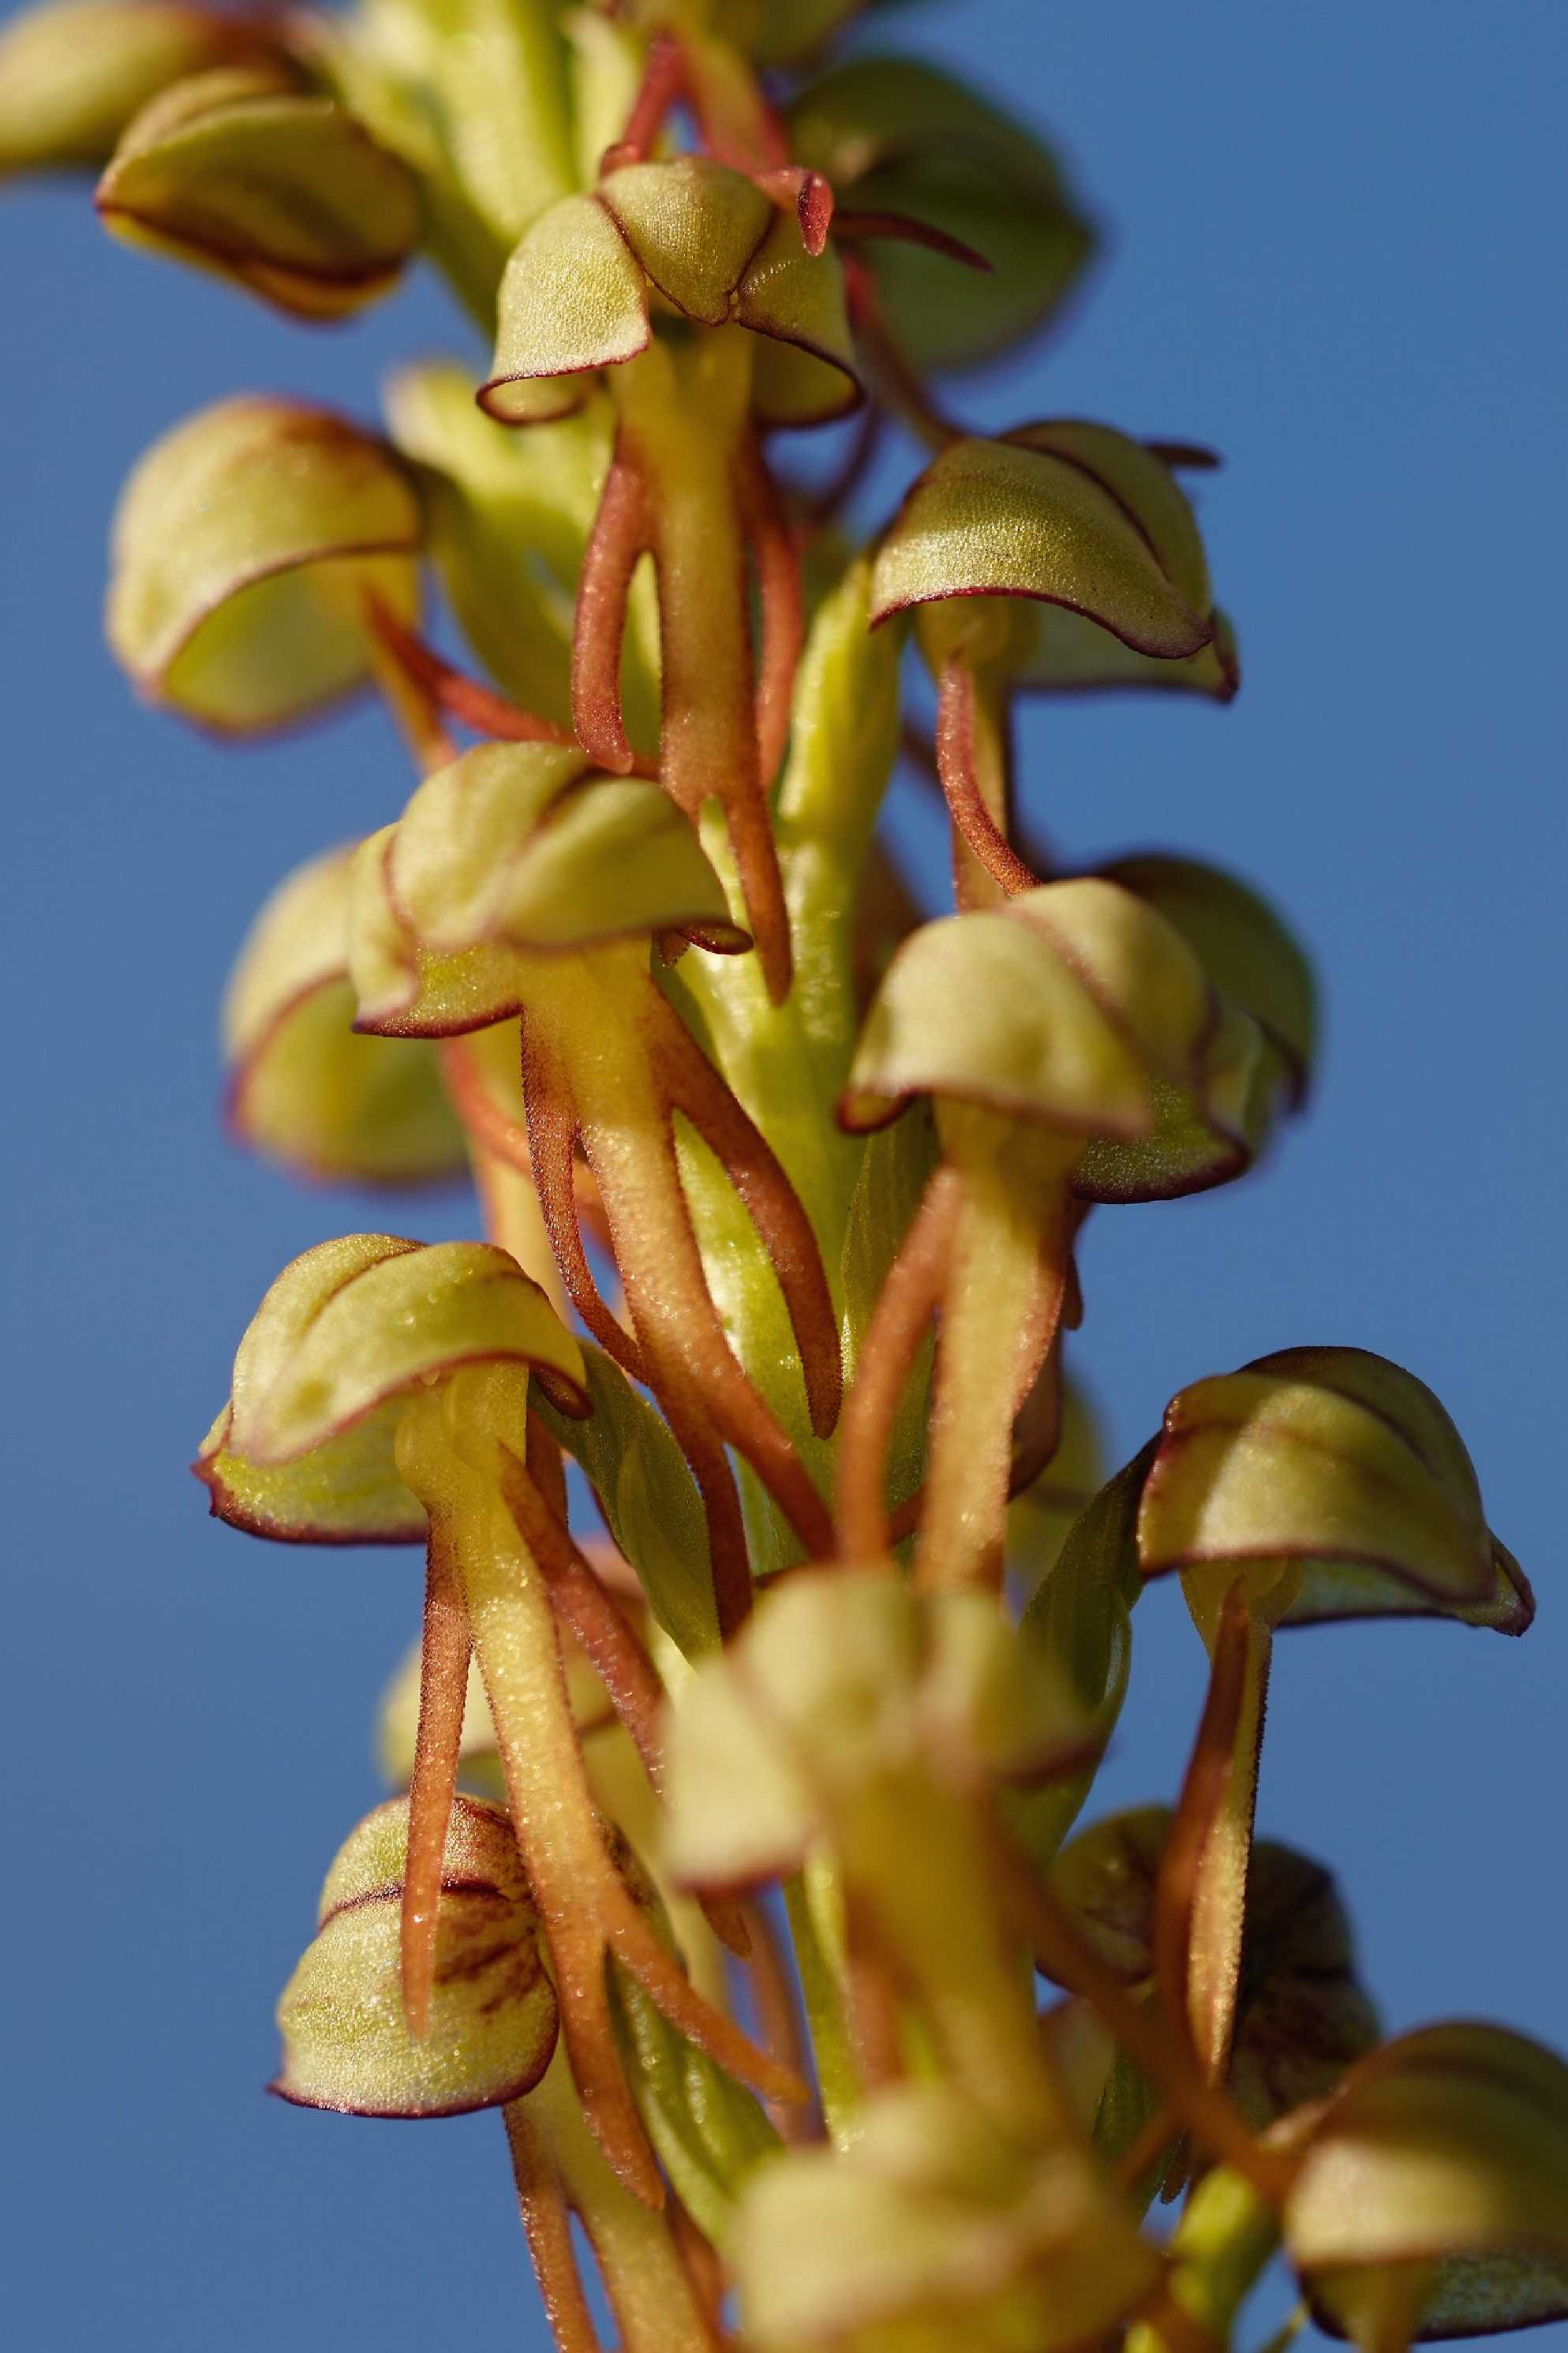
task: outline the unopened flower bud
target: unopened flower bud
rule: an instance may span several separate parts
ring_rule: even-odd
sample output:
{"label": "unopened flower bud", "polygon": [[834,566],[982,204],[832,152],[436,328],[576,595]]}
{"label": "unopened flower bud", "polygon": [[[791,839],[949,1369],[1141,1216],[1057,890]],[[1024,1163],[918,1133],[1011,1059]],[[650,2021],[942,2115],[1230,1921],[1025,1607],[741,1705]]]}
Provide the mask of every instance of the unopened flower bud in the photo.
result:
{"label": "unopened flower bud", "polygon": [[356,1000],[348,972],[348,896],[355,846],[348,845],[311,860],[285,880],[264,904],[244,942],[225,994],[222,1022],[230,1124],[243,1141],[296,1173],[316,1179],[373,1183],[417,1183],[456,1174],[467,1165],[463,1134],[441,1082],[433,1047],[422,1041],[385,1040],[355,1032]]}
{"label": "unopened flower bud", "polygon": [[527,2092],[541,2078],[556,2043],[556,2000],[543,1961],[538,1923],[506,1817],[500,1809],[461,1795],[452,1809],[444,1854],[428,2032],[410,2035],[402,2005],[399,1944],[408,1810],[404,1799],[383,1804],[361,1823],[335,1859],[323,1887],[316,1933],[281,1997],[278,2012],[284,2063],[272,2089],[295,2105],[386,2117],[427,2118],[502,2105]]}
{"label": "unopened flower bud", "polygon": [[902,352],[920,369],[966,368],[1012,347],[1044,325],[1075,285],[1092,249],[1093,235],[1054,157],[1029,128],[953,76],[915,59],[869,56],[850,60],[807,87],[791,104],[789,119],[793,154],[831,180],[848,227],[857,216],[890,225],[933,224],[987,266],[962,268],[950,252],[904,236],[881,237],[866,247],[880,311]]}
{"label": "unopened flower bud", "polygon": [[45,4],[18,12],[0,34],[0,174],[67,167],[95,168],[104,164],[132,119],[164,89],[187,76],[219,67],[275,62],[276,47],[253,23],[178,0],[45,0]]}

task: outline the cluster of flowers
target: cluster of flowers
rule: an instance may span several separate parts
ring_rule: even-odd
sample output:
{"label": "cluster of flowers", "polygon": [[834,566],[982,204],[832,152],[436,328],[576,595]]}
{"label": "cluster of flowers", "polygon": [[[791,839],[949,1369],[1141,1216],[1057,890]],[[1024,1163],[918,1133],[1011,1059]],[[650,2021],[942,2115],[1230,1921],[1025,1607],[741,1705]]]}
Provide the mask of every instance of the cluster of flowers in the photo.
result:
{"label": "cluster of flowers", "polygon": [[[1093,238],[1056,165],[1028,132],[927,66],[832,43],[874,8],[822,0],[366,0],[347,19],[145,0],[54,0],[0,41],[0,169],[92,168],[105,226],[307,321],[339,319],[387,290],[422,248],[493,344],[485,377],[438,361],[392,382],[383,432],[294,401],[240,396],[182,422],[137,467],[115,525],[108,633],[143,695],[211,730],[249,736],[378,688],[420,775],[400,818],[289,878],[243,946],[224,1011],[233,1126],[262,1153],[311,1176],[409,1184],[472,1167],[488,1239],[429,1246],[379,1233],[327,1240],[283,1271],[258,1309],[197,1466],[219,1518],[272,1540],[424,1545],[425,1627],[381,1725],[395,1796],[349,1836],[280,2011],[287,2100],[377,2116],[503,2109],[528,2239],[560,2346],[598,2344],[569,2226],[579,2217],[630,2353],[701,2353],[737,2328],[760,2353],[1216,2347],[1281,2243],[1319,2319],[1375,2352],[1568,2310],[1568,2066],[1501,2028],[1447,2023],[1383,2043],[1328,1874],[1251,1833],[1258,1749],[1276,1629],[1414,1611],[1520,1634],[1533,1609],[1443,1408],[1412,1375],[1354,1348],[1292,1348],[1183,1388],[1148,1446],[1105,1484],[1062,1351],[1083,1310],[1074,1250],[1092,1207],[1167,1198],[1237,1177],[1307,1092],[1314,1043],[1311,976],[1278,917],[1227,873],[1170,856],[1052,873],[1014,820],[1010,724],[1018,695],[1118,689],[1232,697],[1239,664],[1180,477],[1210,456],[1073,418],[966,434],[931,388],[1040,328],[1077,279]],[[1072,1831],[1121,1704],[1142,1586],[1176,1571],[1213,1664],[1207,1702],[1177,1800]],[[950,812],[955,912],[927,920],[876,828],[898,759],[929,772]],[[929,456],[890,525],[857,550],[843,516],[891,429]],[[790,480],[772,436],[851,418],[829,480]],[[433,576],[483,677],[438,652],[422,619]],[[935,684],[934,734],[900,715],[906,638]],[[1158,2190],[1187,2201],[1167,2242],[1142,2226]]]}

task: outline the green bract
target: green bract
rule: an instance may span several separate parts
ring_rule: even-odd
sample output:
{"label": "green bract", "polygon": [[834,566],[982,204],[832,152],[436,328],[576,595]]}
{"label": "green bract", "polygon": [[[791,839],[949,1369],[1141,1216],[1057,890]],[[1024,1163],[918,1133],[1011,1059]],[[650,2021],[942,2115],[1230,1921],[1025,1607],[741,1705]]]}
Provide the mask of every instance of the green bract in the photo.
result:
{"label": "green bract", "polygon": [[[385,390],[388,431],[399,452],[417,470],[426,512],[429,553],[464,633],[488,672],[531,711],[562,724],[571,719],[570,661],[576,583],[610,455],[612,437],[607,403],[599,402],[527,434],[508,433],[477,409],[473,375],[454,362],[430,362],[399,371]],[[657,694],[640,679],[639,729],[645,733]]]}
{"label": "green bract", "polygon": [[115,516],[106,628],[113,652],[142,693],[205,725],[243,735],[296,721],[366,681],[370,668],[369,602],[377,599],[406,618],[418,609],[417,556],[424,533],[420,505],[410,478],[383,443],[328,412],[265,397],[240,397],[195,414],[154,445],[128,480]]}

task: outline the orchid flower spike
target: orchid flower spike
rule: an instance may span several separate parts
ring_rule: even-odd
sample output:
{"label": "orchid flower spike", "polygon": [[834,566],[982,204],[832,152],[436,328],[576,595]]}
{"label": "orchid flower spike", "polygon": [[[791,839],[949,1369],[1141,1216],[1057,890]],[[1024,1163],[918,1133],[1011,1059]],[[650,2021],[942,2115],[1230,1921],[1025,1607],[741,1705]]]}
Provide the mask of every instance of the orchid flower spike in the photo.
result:
{"label": "orchid flower spike", "polygon": [[[1297,1348],[1181,1388],[1147,1444],[1110,1478],[1081,1377],[1079,1237],[1092,1209],[1196,1193],[1245,1173],[1315,1082],[1315,976],[1287,923],[1248,880],[1170,850],[1096,851],[1086,872],[1036,848],[1012,788],[1019,697],[1130,690],[1229,702],[1240,672],[1189,490],[1219,462],[1203,448],[1060,417],[991,434],[957,421],[953,381],[1059,321],[1096,244],[1074,177],[1008,108],[928,63],[873,51],[887,0],[42,0],[0,30],[0,173],[89,173],[104,226],[301,322],[348,322],[428,260],[489,356],[397,365],[371,427],[301,399],[242,394],[176,422],[132,470],[115,517],[106,630],[140,697],[227,738],[264,737],[375,687],[413,771],[374,830],[289,872],[248,931],[223,1005],[227,1119],[235,1136],[297,1177],[376,1187],[472,1175],[484,1241],[352,1233],[294,1259],[260,1300],[196,1468],[220,1520],[274,1543],[423,1546],[423,1630],[379,1710],[376,1752],[393,1794],[343,1847],[279,2011],[285,2101],[392,2118],[496,2108],[558,2353],[1231,2353],[1243,2301],[1283,2251],[1311,2315],[1368,2352],[1568,2315],[1568,2069],[1520,2036],[1463,2023],[1380,2042],[1344,1907],[1321,1865],[1252,1833],[1275,1631],[1338,1619],[1430,1614],[1518,1634],[1534,1609],[1446,1413],[1409,1374],[1357,1349]],[[1176,1801],[1079,1822],[1127,1704],[1142,1590],[1174,1571],[1209,1656],[1208,1694]],[[957,906],[927,905],[895,774],[902,756],[944,791]],[[856,533],[855,503],[879,499],[897,427],[919,443],[918,478]],[[936,682],[935,741],[904,698],[910,635]],[[1156,2193],[1185,2201],[1169,2233],[1144,2227]]]}

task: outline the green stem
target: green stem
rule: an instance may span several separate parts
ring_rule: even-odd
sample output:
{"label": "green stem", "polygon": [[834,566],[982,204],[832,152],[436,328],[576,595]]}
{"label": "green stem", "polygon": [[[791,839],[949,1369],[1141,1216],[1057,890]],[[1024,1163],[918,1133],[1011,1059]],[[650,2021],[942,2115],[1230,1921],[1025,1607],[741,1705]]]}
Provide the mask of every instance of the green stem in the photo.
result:
{"label": "green stem", "polygon": [[971,1803],[921,1771],[887,1775],[869,1784],[841,1829],[839,1842],[847,1886],[868,1904],[900,1982],[910,1989],[951,2073],[1001,2126],[1028,2140],[1061,2130],[1065,2116],[1065,2096],[1045,2057],[1026,1956],[1004,1926],[988,1864],[987,1848]]}
{"label": "green stem", "polygon": [[[1227,2344],[1241,2307],[1279,2245],[1279,2222],[1273,2208],[1241,2174],[1222,2166],[1208,2173],[1191,2193],[1171,2242],[1170,2293],[1201,2330],[1222,2346]],[[1127,2353],[1168,2353],[1157,2323],[1136,2324],[1128,2336]]]}
{"label": "green stem", "polygon": [[993,906],[1033,886],[1039,880],[1011,847],[1012,754],[1011,695],[1006,673],[998,663],[955,651],[941,669],[936,735],[937,765],[954,825],[953,870],[956,902],[963,911]]}
{"label": "green stem", "polygon": [[1300,1572],[1266,1560],[1235,1577],[1217,1611],[1200,1606],[1195,1611],[1212,1658],[1211,1681],[1201,1722],[1160,1866],[1157,1907],[1156,1966],[1163,2000],[1172,2017],[1181,2019],[1195,2055],[1212,2083],[1221,2081],[1228,2060],[1236,2012],[1259,1763],[1272,1654],[1273,1626],[1297,1590]]}
{"label": "green stem", "polygon": [[861,2091],[842,1986],[820,1929],[807,1873],[797,1873],[783,1881],[782,1889],[814,2055],[824,2122],[834,2143],[843,2147],[852,2135]]}
{"label": "green stem", "polygon": [[1001,1581],[1013,1420],[1055,1336],[1070,1272],[1070,1202],[1065,1181],[1080,1148],[1078,1141],[969,1106],[942,1104],[938,1114],[944,1151],[962,1187],[941,1298],[941,1323],[916,1577],[928,1587]]}
{"label": "green stem", "polygon": [[598,2339],[582,2336],[587,2311],[561,2209],[577,2213],[592,2248],[626,2353],[701,2353],[717,2341],[662,2211],[652,2211],[630,2192],[610,2168],[586,2125],[565,2052],[561,2050],[535,2091],[507,2107],[505,2118],[523,2218],[551,2315],[573,2351]]}

